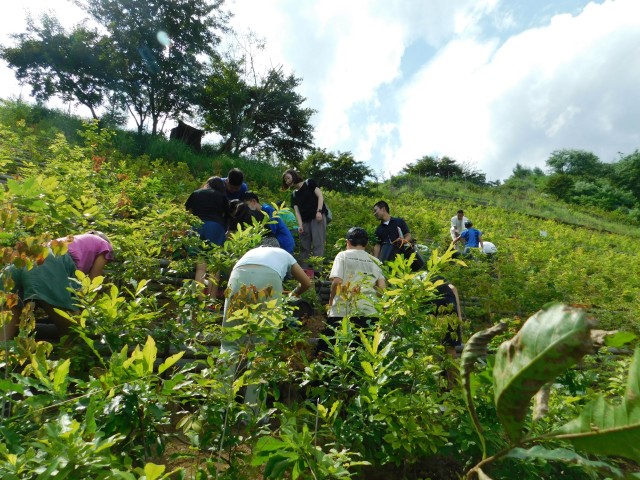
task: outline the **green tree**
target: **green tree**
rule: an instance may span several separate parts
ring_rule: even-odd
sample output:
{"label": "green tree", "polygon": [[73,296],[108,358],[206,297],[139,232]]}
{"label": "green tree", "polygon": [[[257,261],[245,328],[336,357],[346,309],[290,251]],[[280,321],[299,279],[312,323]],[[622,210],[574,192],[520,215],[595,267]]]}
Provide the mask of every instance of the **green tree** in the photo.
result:
{"label": "green tree", "polygon": [[521,191],[540,188],[545,185],[546,177],[543,171],[538,167],[532,168],[521,165],[518,163],[514,168],[510,177],[506,180],[504,182],[502,186],[508,190],[519,190]]}
{"label": "green tree", "polygon": [[595,154],[583,150],[567,149],[553,151],[546,163],[552,173],[562,174],[591,179],[599,178],[610,173],[610,167],[602,162]]}
{"label": "green tree", "polygon": [[212,54],[220,39],[215,30],[225,30],[229,14],[221,11],[223,0],[159,0],[155,2],[141,2],[134,0],[82,0],[81,5],[89,15],[107,31],[107,36],[114,45],[114,55],[111,59],[109,84],[135,119],[139,132],[143,131],[146,120],[150,119],[152,135],[157,132],[161,120],[168,116],[189,113],[197,86],[203,83],[203,56]]}
{"label": "green tree", "polygon": [[571,176],[561,173],[557,173],[547,177],[547,179],[544,185],[544,191],[560,199],[567,201],[571,199],[575,182]]}
{"label": "green tree", "polygon": [[447,156],[437,157],[426,155],[414,163],[406,166],[402,171],[408,174],[429,177],[434,177],[453,180],[458,179],[480,185],[486,184],[486,175],[483,173],[468,165],[460,164],[455,160]]}
{"label": "green tree", "polygon": [[408,174],[414,175],[425,176],[436,176],[438,172],[438,161],[437,157],[426,155],[415,162],[408,165],[404,167],[402,171]]}
{"label": "green tree", "polygon": [[[226,29],[228,14],[220,10],[224,0],[160,0],[153,2],[141,2],[134,0],[77,0],[78,4],[100,28],[94,31],[78,25],[68,35],[50,17],[40,26],[32,25],[26,36],[16,35],[17,45],[10,50],[4,49],[3,55],[22,59],[20,64],[10,62],[25,82],[41,93],[42,98],[55,95],[74,99],[94,109],[103,102],[108,92],[112,100],[132,116],[141,134],[150,121],[152,134],[157,133],[168,116],[189,113],[197,86],[202,84],[203,58],[212,54],[219,41],[216,31]],[[43,78],[47,79],[49,87],[41,89],[38,85]],[[78,81],[82,89],[72,88],[72,80]],[[55,39],[55,46],[48,45],[47,39]]]}
{"label": "green tree", "polygon": [[367,190],[367,182],[374,176],[374,172],[362,162],[355,160],[350,152],[328,152],[324,149],[316,149],[307,156],[299,167],[304,176],[314,178],[322,188],[342,192],[361,193]]}
{"label": "green tree", "polygon": [[104,103],[108,90],[102,79],[104,71],[104,63],[108,57],[108,50],[97,32],[79,24],[67,33],[57,19],[47,14],[43,14],[38,25],[30,16],[27,20],[26,32],[12,35],[18,46],[0,48],[0,55],[15,72],[16,77],[21,83],[31,85],[32,95],[37,101],[45,101],[54,96],[58,96],[65,102],[73,101],[85,106],[89,109],[93,118],[98,119],[97,109]]}
{"label": "green tree", "polygon": [[520,165],[521,164],[517,163],[512,172],[512,178],[523,179],[533,177],[542,177],[546,174],[538,167],[532,168]]}
{"label": "green tree", "polygon": [[218,133],[222,138],[220,149],[221,153],[237,154],[248,153],[282,157],[290,164],[296,166],[302,161],[305,152],[313,146],[313,128],[309,121],[315,111],[302,106],[306,99],[294,91],[300,84],[301,80],[293,75],[285,75],[281,68],[270,68],[264,77],[257,75],[250,61],[250,67],[245,67],[245,58],[238,59],[213,59],[199,103],[205,123],[205,129]]}
{"label": "green tree", "polygon": [[624,157],[613,166],[614,172],[614,181],[616,185],[632,192],[637,202],[640,202],[640,151],[636,150],[635,152]]}
{"label": "green tree", "polygon": [[592,205],[607,210],[615,210],[619,208],[631,208],[634,204],[634,196],[627,190],[614,187],[608,180],[596,181],[577,180],[574,185],[572,195],[572,202],[583,205]]}

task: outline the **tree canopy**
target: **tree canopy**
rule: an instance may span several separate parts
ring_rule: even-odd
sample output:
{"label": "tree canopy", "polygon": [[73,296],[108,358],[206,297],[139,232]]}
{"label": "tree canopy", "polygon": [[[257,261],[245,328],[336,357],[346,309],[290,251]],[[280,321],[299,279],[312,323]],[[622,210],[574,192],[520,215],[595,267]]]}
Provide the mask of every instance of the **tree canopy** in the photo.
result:
{"label": "tree canopy", "polygon": [[586,178],[598,178],[609,171],[608,166],[600,161],[596,155],[588,151],[573,149],[563,149],[552,152],[546,163],[553,173],[571,175]]}
{"label": "tree canopy", "polygon": [[637,150],[632,153],[621,158],[620,161],[614,164],[614,180],[615,184],[630,191],[636,199],[636,202],[640,202],[640,151]]}
{"label": "tree canopy", "polygon": [[455,160],[447,156],[437,157],[426,155],[414,163],[407,165],[403,170],[406,174],[455,180],[458,179],[480,185],[486,184],[486,175],[474,168],[468,165],[460,164]]}
{"label": "tree canopy", "polygon": [[281,68],[270,68],[264,76],[255,75],[255,71],[247,71],[242,58],[238,60],[217,58],[213,60],[199,103],[205,123],[205,129],[218,133],[222,138],[220,152],[233,154],[252,153],[278,156],[287,163],[296,166],[302,161],[305,152],[313,146],[313,128],[309,120],[315,111],[309,108],[304,108],[303,104],[306,99],[294,90],[300,85],[301,79],[291,75],[285,75]]}
{"label": "tree canopy", "polygon": [[98,119],[97,109],[103,104],[109,89],[102,80],[104,73],[104,63],[108,57],[108,50],[97,32],[82,25],[75,26],[69,33],[64,30],[57,18],[47,14],[43,14],[38,25],[32,18],[28,18],[26,32],[13,35],[18,45],[14,47],[3,47],[0,51],[0,55],[15,71],[16,78],[22,83],[30,84],[33,96],[39,101],[45,101],[57,95],[64,101],[72,101],[85,106],[89,109],[93,118]]}
{"label": "tree canopy", "polygon": [[367,183],[374,175],[373,171],[362,162],[355,160],[351,152],[329,152],[324,149],[317,149],[308,154],[300,166],[300,169],[304,176],[314,178],[322,188],[346,193],[363,192],[367,191]]}
{"label": "tree canopy", "polygon": [[40,25],[31,23],[26,33],[12,36],[17,42],[16,46],[3,48],[1,55],[15,71],[19,79],[30,85],[42,100],[58,95],[65,100],[74,100],[90,108],[95,117],[97,107],[103,104],[107,98],[120,108],[129,111],[141,133],[150,121],[152,134],[161,129],[161,122],[169,116],[188,113],[194,100],[194,93],[203,80],[203,58],[212,54],[220,39],[216,32],[226,29],[228,13],[221,11],[223,0],[160,0],[153,2],[141,2],[134,0],[78,0],[78,4],[99,28],[91,29],[80,24],[67,33],[54,18],[43,16]]}

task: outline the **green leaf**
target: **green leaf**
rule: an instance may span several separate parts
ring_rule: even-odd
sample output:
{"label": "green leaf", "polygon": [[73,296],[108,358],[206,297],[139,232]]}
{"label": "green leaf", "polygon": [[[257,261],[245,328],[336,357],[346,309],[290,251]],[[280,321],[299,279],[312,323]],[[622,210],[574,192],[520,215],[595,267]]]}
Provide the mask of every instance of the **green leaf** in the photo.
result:
{"label": "green leaf", "polygon": [[282,441],[273,437],[267,436],[259,438],[253,450],[253,457],[251,461],[251,465],[256,466],[261,465],[269,461],[274,452],[278,452],[282,450],[286,447],[286,444]]}
{"label": "green leaf", "polygon": [[0,379],[0,392],[9,393],[14,393],[23,394],[25,390],[24,386],[5,379]]}
{"label": "green leaf", "polygon": [[99,401],[95,395],[90,397],[89,401],[84,418],[85,430],[85,435],[94,435],[97,430],[96,418],[96,414],[99,410]]}
{"label": "green leaf", "polygon": [[637,337],[636,335],[630,332],[619,332],[612,335],[605,337],[605,345],[611,347],[620,347],[635,340]]}
{"label": "green leaf", "polygon": [[334,417],[337,413],[339,406],[340,408],[341,402],[340,400],[336,400],[332,405],[332,406],[329,412],[328,418],[330,418]]}
{"label": "green leaf", "polygon": [[384,338],[384,334],[378,327],[374,333],[373,343],[372,348],[374,352],[377,352],[379,348],[380,344]]}
{"label": "green leaf", "polygon": [[375,373],[370,362],[362,361],[361,364],[365,373],[372,378],[375,378]]}
{"label": "green leaf", "polygon": [[538,312],[527,320],[516,336],[501,345],[497,352],[493,372],[496,409],[498,418],[512,441],[522,438],[524,420],[532,398],[543,385],[551,381],[593,349],[590,334],[592,324],[583,311],[560,304],[553,304]]}
{"label": "green leaf", "polygon": [[281,455],[277,454],[269,458],[269,461],[265,467],[265,471],[264,472],[267,479],[281,479],[288,468],[293,465],[298,461],[298,456],[293,453],[289,453],[286,455]]}
{"label": "green leaf", "polygon": [[66,383],[70,365],[70,359],[66,359],[65,361],[60,364],[56,366],[54,373],[53,385],[53,389],[57,394],[61,395],[66,392]]}
{"label": "green leaf", "polygon": [[149,335],[142,351],[144,363],[145,363],[145,373],[149,374],[153,373],[154,364],[157,356],[157,348],[154,339]]}
{"label": "green leaf", "polygon": [[606,455],[621,456],[640,463],[640,347],[635,352],[630,368],[627,386],[622,402],[618,405],[610,405],[602,395],[586,406],[577,418],[564,425],[553,433],[560,438],[570,441],[577,449],[598,455]]}
{"label": "green leaf", "polygon": [[164,472],[166,467],[163,465],[158,465],[150,462],[145,464],[144,468],[145,480],[155,480],[161,477]]}
{"label": "green leaf", "polygon": [[492,327],[476,333],[469,338],[465,345],[461,358],[460,368],[466,404],[474,425],[476,431],[480,440],[483,454],[483,459],[486,458],[486,446],[483,434],[483,430],[476,413],[473,401],[471,375],[475,368],[475,364],[479,357],[487,356],[487,345],[494,337],[506,330],[507,324],[502,322]]}
{"label": "green leaf", "polygon": [[584,468],[597,470],[617,478],[625,478],[624,473],[619,469],[614,466],[601,461],[596,461],[590,460],[569,449],[559,448],[551,450],[545,448],[542,446],[538,445],[529,449],[515,448],[508,453],[505,457],[517,459],[523,461],[529,461],[535,459],[540,459],[548,461],[559,462],[567,464],[573,464]]}
{"label": "green leaf", "polygon": [[183,351],[175,354],[169,357],[159,366],[158,370],[158,374],[161,374],[166,370],[172,366],[183,356],[185,352]]}

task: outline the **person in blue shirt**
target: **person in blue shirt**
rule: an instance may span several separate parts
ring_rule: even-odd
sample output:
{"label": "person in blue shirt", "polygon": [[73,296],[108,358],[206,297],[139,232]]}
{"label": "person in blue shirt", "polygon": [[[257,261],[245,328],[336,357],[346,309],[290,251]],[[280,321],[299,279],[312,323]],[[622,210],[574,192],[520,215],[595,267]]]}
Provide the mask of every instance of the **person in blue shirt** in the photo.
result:
{"label": "person in blue shirt", "polygon": [[465,241],[465,248],[463,254],[468,254],[471,248],[478,248],[483,249],[482,232],[474,228],[473,229],[473,224],[470,220],[465,223],[465,228],[457,238],[452,242],[455,244],[462,239]]}
{"label": "person in blue shirt", "polygon": [[248,191],[243,194],[242,199],[245,204],[253,211],[261,211],[268,214],[272,221],[268,225],[274,235],[278,241],[281,248],[291,254],[293,254],[295,244],[294,239],[289,229],[282,219],[278,215],[274,215],[275,209],[271,206],[267,204],[261,204],[258,195],[254,192]]}
{"label": "person in blue shirt", "polygon": [[244,175],[242,171],[238,168],[234,168],[229,171],[228,176],[222,179],[225,185],[227,199],[232,200],[236,199],[240,200],[242,199],[242,195],[248,191],[248,187],[246,183],[244,183]]}

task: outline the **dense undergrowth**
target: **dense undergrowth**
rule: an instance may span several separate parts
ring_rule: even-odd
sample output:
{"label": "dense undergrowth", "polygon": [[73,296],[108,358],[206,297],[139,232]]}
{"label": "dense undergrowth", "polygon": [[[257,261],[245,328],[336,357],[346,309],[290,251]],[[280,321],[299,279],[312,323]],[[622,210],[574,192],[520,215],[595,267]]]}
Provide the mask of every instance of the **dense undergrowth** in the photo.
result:
{"label": "dense undergrowth", "polygon": [[[259,300],[240,311],[254,334],[266,338],[242,351],[250,368],[231,376],[217,346],[224,333],[220,326],[220,303],[203,300],[201,286],[190,280],[167,282],[167,278],[190,278],[195,260],[186,253],[199,243],[189,232],[194,219],[184,211],[183,201],[209,174],[223,174],[231,164],[244,169],[249,185],[267,201],[281,200],[278,169],[249,160],[197,156],[170,142],[121,149],[123,134],[86,126],[68,138],[54,127],[62,120],[36,121],[39,110],[9,104],[0,110],[0,172],[9,176],[1,195],[0,238],[4,265],[36,262],[45,240],[95,228],[105,231],[113,240],[116,258],[102,279],[79,278],[81,313],[71,316],[77,326],[67,342],[53,345],[34,336],[35,311],[25,311],[18,339],[3,346],[3,371],[0,387],[4,411],[0,429],[0,475],[4,478],[377,478],[457,478],[465,472],[497,478],[624,478],[637,470],[637,454],[579,444],[571,435],[590,436],[570,423],[598,394],[629,406],[628,424],[618,419],[615,427],[627,427],[624,442],[603,426],[604,444],[638,441],[638,419],[632,397],[637,392],[638,358],[612,355],[609,348],[584,356],[592,315],[602,328],[622,330],[608,343],[611,348],[634,342],[638,332],[640,261],[636,253],[637,233],[613,228],[615,219],[578,211],[568,217],[587,219],[576,222],[544,217],[539,210],[549,204],[549,215],[558,207],[546,198],[533,201],[535,213],[519,207],[497,190],[489,192],[443,185],[440,194],[392,181],[372,187],[371,195],[355,196],[326,192],[335,219],[329,226],[327,261],[316,266],[325,274],[347,228],[358,224],[372,233],[376,225],[370,207],[379,199],[387,199],[394,215],[405,217],[418,241],[431,249],[430,275],[420,279],[399,261],[388,270],[389,287],[380,301],[378,328],[358,332],[347,321],[338,329],[327,357],[315,359],[309,344],[310,326],[294,322],[289,304],[259,308]],[[549,302],[561,302],[581,308],[541,315],[543,327],[519,336],[533,367],[550,364],[557,368],[543,368],[535,382],[552,384],[545,416],[534,417],[529,410],[531,379],[521,377],[495,349],[519,330],[524,320]],[[454,315],[435,316],[430,303],[435,297],[436,274],[456,284],[464,302],[464,337],[473,348],[465,353],[464,388],[456,378],[457,361],[446,354],[440,340]],[[448,219],[461,207],[499,252],[491,258],[477,254],[461,262],[451,258]],[[260,240],[256,228],[249,228],[206,254],[210,270],[228,272],[236,259]],[[265,405],[262,416],[235,399],[237,393],[250,384],[261,384]],[[506,323],[490,342],[470,335],[503,319]],[[2,293],[1,317],[6,322],[14,297]],[[322,309],[313,291],[305,298]],[[568,335],[559,340],[556,332],[566,328]]]}

